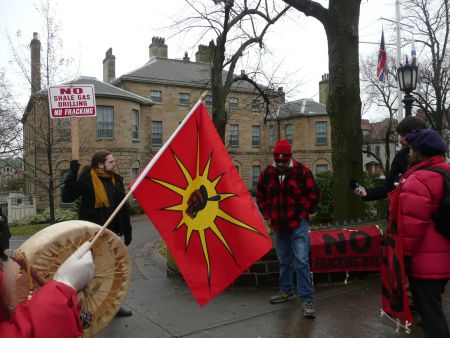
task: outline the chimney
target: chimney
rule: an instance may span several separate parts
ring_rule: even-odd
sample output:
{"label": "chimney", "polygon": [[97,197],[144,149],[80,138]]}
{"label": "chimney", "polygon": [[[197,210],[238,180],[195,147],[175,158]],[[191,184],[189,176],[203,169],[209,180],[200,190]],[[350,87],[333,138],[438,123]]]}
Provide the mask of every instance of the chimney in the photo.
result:
{"label": "chimney", "polygon": [[105,58],[103,61],[103,82],[108,83],[112,83],[115,78],[115,57],[112,53],[112,48],[109,48],[106,52]]}
{"label": "chimney", "polygon": [[319,103],[325,104],[326,106],[329,93],[329,75],[326,73],[322,75],[322,79],[319,83]]}
{"label": "chimney", "polygon": [[165,39],[161,37],[152,37],[152,42],[149,47],[149,56],[150,58],[154,57],[158,57],[167,58],[168,54],[168,48],[166,44],[165,43]]}
{"label": "chimney", "polygon": [[32,95],[41,90],[41,63],[40,56],[41,44],[38,38],[38,33],[34,32],[33,37],[30,44],[31,54],[31,93]]}
{"label": "chimney", "polygon": [[190,61],[190,57],[189,59],[188,54],[189,53],[185,52],[183,60],[185,63],[189,63]]}
{"label": "chimney", "polygon": [[210,63],[209,47],[206,45],[199,45],[198,48],[198,50],[195,55],[196,57],[196,62],[203,63]]}

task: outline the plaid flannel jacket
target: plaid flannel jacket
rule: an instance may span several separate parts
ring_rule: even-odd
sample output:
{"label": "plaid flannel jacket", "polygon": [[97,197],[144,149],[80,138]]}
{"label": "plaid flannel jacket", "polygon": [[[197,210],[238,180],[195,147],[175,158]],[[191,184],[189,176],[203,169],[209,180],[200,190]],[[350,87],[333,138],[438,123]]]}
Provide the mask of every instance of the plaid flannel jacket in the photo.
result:
{"label": "plaid flannel jacket", "polygon": [[[291,231],[299,226],[301,218],[308,219],[309,215],[315,212],[319,201],[319,191],[317,187],[312,173],[309,168],[298,162],[292,159],[292,166],[284,173],[279,172],[274,166],[268,166],[260,175],[258,181],[256,194],[258,206],[264,218],[271,220],[271,227],[278,232],[286,232]],[[282,173],[286,177],[281,181],[279,177]]]}

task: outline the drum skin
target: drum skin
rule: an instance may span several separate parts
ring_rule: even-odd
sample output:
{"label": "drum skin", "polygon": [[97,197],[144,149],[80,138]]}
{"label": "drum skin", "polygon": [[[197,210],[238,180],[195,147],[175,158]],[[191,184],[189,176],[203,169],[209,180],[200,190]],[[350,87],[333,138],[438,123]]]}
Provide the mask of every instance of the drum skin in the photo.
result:
{"label": "drum skin", "polygon": [[[126,246],[119,237],[108,229],[104,229],[102,233],[91,248],[95,267],[95,276],[85,289],[78,293],[78,300],[80,307],[80,314],[83,325],[83,337],[92,337],[104,329],[113,318],[122,304],[126,295],[131,278],[131,263]],[[35,272],[47,282],[51,280],[58,267],[84,242],[92,239],[101,228],[99,225],[90,222],[78,220],[73,220],[54,224],[40,231],[31,237],[20,246],[18,250],[23,251]],[[28,297],[29,279],[26,272],[21,269],[18,264],[10,260],[6,268],[8,277],[5,281],[7,285],[7,292],[9,296],[6,301],[10,309],[14,309],[17,304]],[[39,288],[38,284],[34,282],[34,287]]]}

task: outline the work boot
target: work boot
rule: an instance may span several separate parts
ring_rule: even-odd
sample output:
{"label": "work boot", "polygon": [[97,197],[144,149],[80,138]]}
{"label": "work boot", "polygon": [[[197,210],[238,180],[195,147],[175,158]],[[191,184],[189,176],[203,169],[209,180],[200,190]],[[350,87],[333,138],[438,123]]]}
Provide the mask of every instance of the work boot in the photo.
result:
{"label": "work boot", "polygon": [[306,318],[315,318],[316,315],[314,307],[314,302],[310,301],[306,301],[304,302],[303,303],[303,316]]}
{"label": "work boot", "polygon": [[270,298],[270,302],[274,304],[279,303],[285,302],[291,300],[295,298],[295,294],[291,291],[290,292],[278,291],[280,292]]}
{"label": "work boot", "polygon": [[126,309],[125,307],[121,306],[116,314],[116,317],[125,317],[132,316],[132,311]]}

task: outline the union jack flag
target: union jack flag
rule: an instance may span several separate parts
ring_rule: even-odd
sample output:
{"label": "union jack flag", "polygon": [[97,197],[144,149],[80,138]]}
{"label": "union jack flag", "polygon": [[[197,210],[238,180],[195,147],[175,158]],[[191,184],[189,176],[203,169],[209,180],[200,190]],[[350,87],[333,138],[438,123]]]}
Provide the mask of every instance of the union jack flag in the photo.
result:
{"label": "union jack flag", "polygon": [[387,71],[386,67],[387,63],[387,54],[385,49],[384,32],[383,30],[382,33],[380,47],[378,56],[378,60],[377,75],[378,79],[383,82],[387,82]]}

